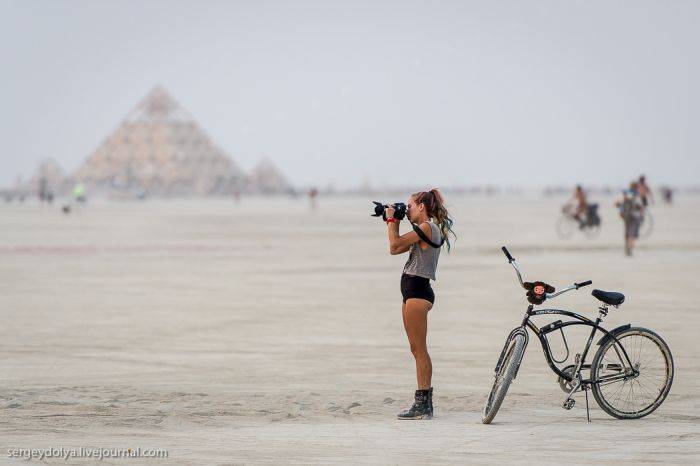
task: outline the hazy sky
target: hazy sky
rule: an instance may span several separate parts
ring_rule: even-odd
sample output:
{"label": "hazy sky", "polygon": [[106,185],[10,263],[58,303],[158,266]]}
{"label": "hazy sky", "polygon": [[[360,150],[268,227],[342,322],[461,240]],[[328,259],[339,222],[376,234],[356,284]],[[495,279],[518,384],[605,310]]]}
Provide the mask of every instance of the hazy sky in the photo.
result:
{"label": "hazy sky", "polygon": [[52,156],[72,172],[152,87],[160,82],[195,117],[213,140],[246,170],[267,155],[298,185],[335,183],[339,187],[354,185],[365,178],[377,185],[493,183],[531,185],[562,183],[620,183],[644,171],[652,182],[695,183],[700,172],[700,64],[700,1],[366,1],[72,1],[0,0],[0,186],[12,183],[19,172],[27,179],[41,159]]}

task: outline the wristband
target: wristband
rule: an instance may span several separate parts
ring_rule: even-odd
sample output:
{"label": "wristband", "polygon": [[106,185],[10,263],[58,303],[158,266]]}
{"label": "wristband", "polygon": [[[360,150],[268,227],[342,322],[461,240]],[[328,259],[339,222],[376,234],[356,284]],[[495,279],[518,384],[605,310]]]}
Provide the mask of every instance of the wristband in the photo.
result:
{"label": "wristband", "polygon": [[392,217],[388,217],[385,221],[387,223],[393,223],[397,220],[396,219]]}

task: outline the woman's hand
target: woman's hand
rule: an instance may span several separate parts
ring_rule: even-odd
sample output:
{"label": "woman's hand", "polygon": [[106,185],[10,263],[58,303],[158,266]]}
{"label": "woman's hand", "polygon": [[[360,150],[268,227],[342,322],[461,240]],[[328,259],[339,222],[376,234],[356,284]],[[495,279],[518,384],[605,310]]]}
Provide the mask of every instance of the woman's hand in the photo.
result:
{"label": "woman's hand", "polygon": [[388,218],[393,218],[394,216],[395,210],[393,206],[389,206],[385,208],[385,217]]}

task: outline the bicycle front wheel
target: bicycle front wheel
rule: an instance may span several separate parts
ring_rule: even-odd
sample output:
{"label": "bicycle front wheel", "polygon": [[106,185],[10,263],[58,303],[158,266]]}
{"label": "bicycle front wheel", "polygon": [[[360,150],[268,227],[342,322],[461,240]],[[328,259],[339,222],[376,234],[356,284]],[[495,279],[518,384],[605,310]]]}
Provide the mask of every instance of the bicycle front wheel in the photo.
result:
{"label": "bicycle front wheel", "polygon": [[[660,406],[670,391],[674,374],[673,359],[669,347],[661,337],[651,330],[639,327],[633,327],[616,335],[619,345],[611,338],[601,346],[595,356],[591,366],[591,379],[598,381],[592,385],[592,392],[599,406],[611,416],[621,419],[637,419],[650,414]],[[622,353],[620,346],[623,347],[629,358],[629,363]]]}
{"label": "bicycle front wheel", "polygon": [[644,215],[642,222],[640,226],[639,235],[640,238],[645,238],[650,236],[653,229],[654,224],[654,220],[651,212],[647,209]]}
{"label": "bicycle front wheel", "polygon": [[560,239],[566,239],[570,238],[573,234],[577,226],[577,222],[573,219],[564,214],[557,219],[555,227],[557,234]]}
{"label": "bicycle front wheel", "polygon": [[512,337],[505,350],[506,352],[499,370],[495,375],[495,380],[485,407],[482,422],[489,425],[497,413],[504,399],[510,385],[515,376],[524,354],[526,341],[524,335],[517,334]]}

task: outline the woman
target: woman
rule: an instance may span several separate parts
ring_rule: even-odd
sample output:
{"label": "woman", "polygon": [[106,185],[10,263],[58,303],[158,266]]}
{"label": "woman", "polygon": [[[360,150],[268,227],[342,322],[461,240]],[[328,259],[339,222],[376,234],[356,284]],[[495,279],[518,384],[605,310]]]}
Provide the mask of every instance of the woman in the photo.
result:
{"label": "woman", "polygon": [[441,247],[446,243],[449,253],[450,247],[448,233],[452,233],[452,221],[445,207],[444,199],[436,187],[431,190],[415,193],[408,198],[406,215],[414,230],[400,236],[399,231],[399,220],[394,218],[394,208],[389,207],[385,210],[390,250],[390,254],[395,255],[410,251],[401,279],[401,290],[403,297],[402,313],[404,326],[410,345],[410,349],[415,359],[418,388],[415,392],[415,401],[412,407],[398,415],[398,419],[432,419],[433,413],[431,378],[432,378],[432,363],[426,347],[427,315],[433,305],[435,297],[429,281],[434,279]]}

